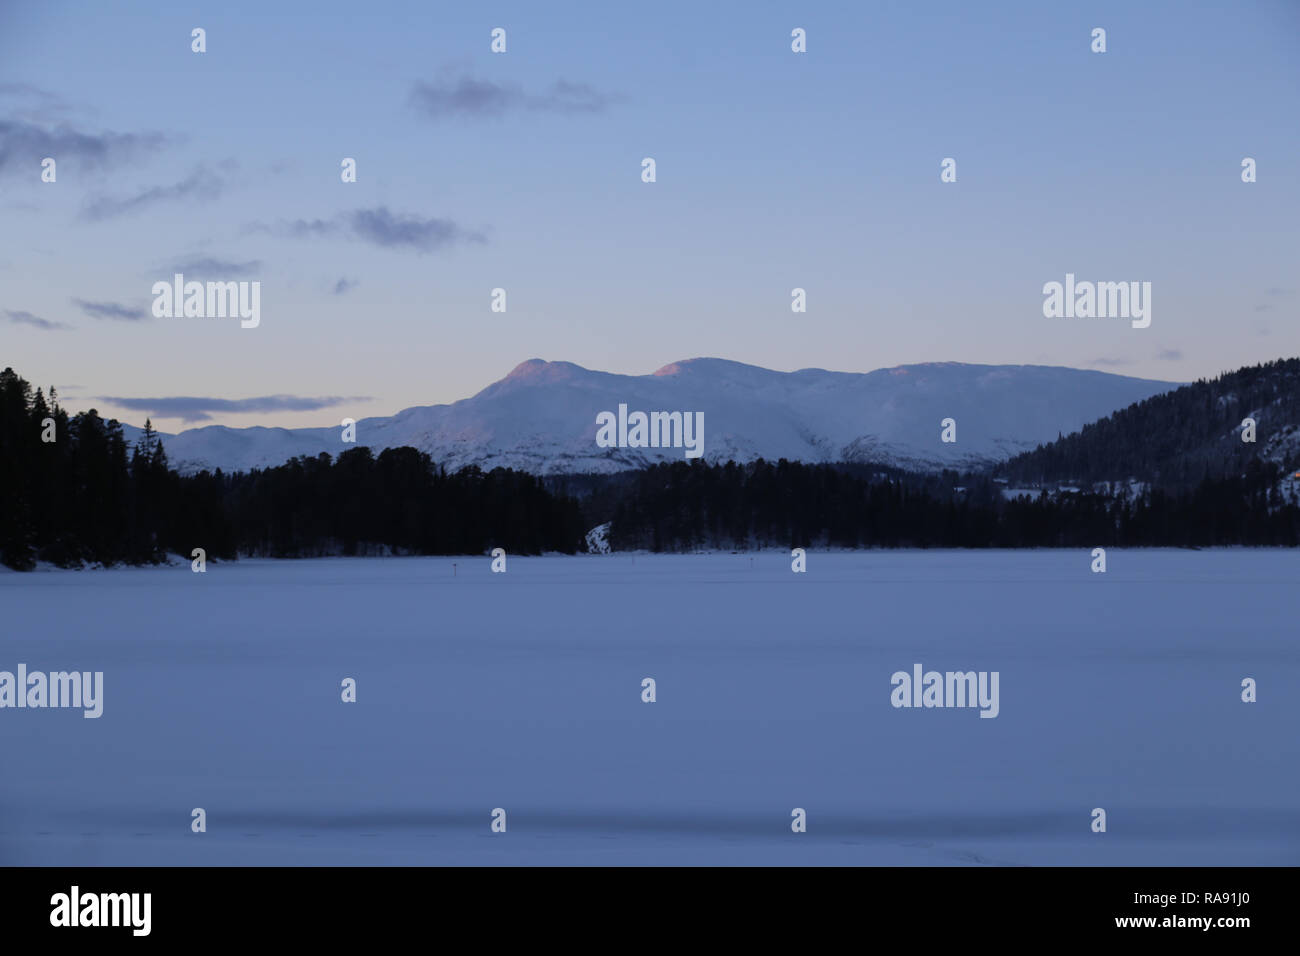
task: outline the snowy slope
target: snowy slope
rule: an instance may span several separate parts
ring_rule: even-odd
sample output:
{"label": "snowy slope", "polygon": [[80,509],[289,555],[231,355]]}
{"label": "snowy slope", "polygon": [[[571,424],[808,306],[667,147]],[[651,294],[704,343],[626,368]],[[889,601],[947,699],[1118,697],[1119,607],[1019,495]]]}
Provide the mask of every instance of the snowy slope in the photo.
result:
{"label": "snowy slope", "polygon": [[[393,864],[1300,865],[1300,663],[1293,637],[1300,550],[1110,551],[1107,574],[1091,574],[1088,550],[808,553],[807,573],[791,574],[789,553],[509,558],[508,573],[493,574],[488,557],[211,562],[203,575],[183,567],[0,575],[7,631],[0,669],[103,671],[103,717],[86,720],[75,710],[0,710],[0,863],[19,866]],[[972,709],[893,709],[891,673],[911,666],[1000,672],[1000,716],[981,720]],[[1244,676],[1259,679],[1260,703],[1239,700]],[[191,808],[206,808],[208,832],[191,833]],[[1091,810],[1107,809],[1108,833],[1091,833]],[[494,807],[508,811],[507,833],[489,832]],[[340,701],[342,678],[357,680],[357,704]],[[807,809],[807,833],[790,831],[793,807]],[[642,703],[642,678],[657,680],[657,702]]]}
{"label": "snowy slope", "polygon": [[[714,461],[788,458],[803,461],[870,461],[914,468],[975,465],[1002,460],[1138,401],[1173,388],[1176,384],[1060,367],[929,363],[854,374],[811,369],[785,373],[715,358],[700,358],[670,364],[650,375],[632,376],[589,370],[568,362],[527,361],[471,398],[447,405],[408,408],[393,416],[364,419],[357,422],[357,444],[378,451],[388,447],[415,446],[452,470],[470,464],[511,467],[541,474],[621,471],[659,460],[684,460],[683,449],[599,448],[595,442],[597,414],[627,404],[628,410],[704,412],[704,459]],[[339,428],[296,429],[208,426],[164,438],[172,464],[186,472],[219,467],[229,470],[278,465],[293,456],[346,451]],[[940,442],[941,421],[950,417],[957,421],[957,443]]]}

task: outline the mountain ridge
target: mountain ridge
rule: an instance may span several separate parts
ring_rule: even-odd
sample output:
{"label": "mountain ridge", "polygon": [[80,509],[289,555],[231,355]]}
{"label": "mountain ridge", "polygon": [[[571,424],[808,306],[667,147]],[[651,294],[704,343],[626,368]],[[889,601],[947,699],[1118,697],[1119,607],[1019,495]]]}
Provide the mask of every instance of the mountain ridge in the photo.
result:
{"label": "mountain ridge", "polygon": [[[596,445],[596,416],[624,404],[631,411],[704,412],[704,459],[714,461],[788,458],[805,462],[866,461],[921,470],[976,467],[1003,461],[1132,404],[1178,387],[1177,383],[1054,366],[935,362],[894,366],[861,373],[807,368],[786,373],[713,356],[673,361],[646,375],[626,375],[584,368],[572,362],[528,359],[469,397],[447,404],[408,407],[390,415],[356,420],[356,445],[378,450],[406,445],[426,452],[451,471],[467,465],[510,467],[538,474],[611,473],[682,458],[681,448],[601,448]],[[352,446],[341,441],[341,428],[230,427],[211,425],[161,436],[171,461],[183,473],[268,467],[302,455],[337,454]],[[957,442],[940,441],[941,423],[946,417],[957,420]]]}

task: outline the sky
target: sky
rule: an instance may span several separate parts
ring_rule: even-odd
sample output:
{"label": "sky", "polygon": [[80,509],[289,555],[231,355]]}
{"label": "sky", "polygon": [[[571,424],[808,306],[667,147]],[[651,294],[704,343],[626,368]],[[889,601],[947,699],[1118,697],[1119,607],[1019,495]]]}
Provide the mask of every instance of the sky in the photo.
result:
{"label": "sky", "polygon": [[[920,361],[1062,365],[1179,382],[1300,353],[1300,2],[685,3],[174,2],[36,3],[0,0],[0,361],[39,386],[57,385],[64,405],[171,431],[202,424],[320,426],[468,397],[531,357],[638,375],[682,359],[711,355],[770,368],[863,371]],[[154,318],[152,286],[179,271],[194,280],[260,282],[261,324],[243,329],[236,318]],[[1151,326],[1136,330],[1123,318],[1045,318],[1043,286],[1070,273],[1080,280],[1151,282]],[[807,312],[791,312],[792,289],[805,289]],[[1257,182],[1242,182],[1242,158],[1255,159]],[[806,53],[791,51],[792,29],[806,30]],[[191,51],[193,28],[206,30],[206,53]],[[493,29],[506,30],[506,53],[491,52]],[[341,181],[343,158],[356,159],[356,182]],[[940,181],[943,159],[956,160],[956,182]],[[56,181],[42,182],[43,158],[56,159]],[[656,182],[642,182],[643,158],[655,159]],[[506,290],[506,312],[490,310],[495,288]],[[1096,27],[1106,30],[1106,53],[1091,50]]]}

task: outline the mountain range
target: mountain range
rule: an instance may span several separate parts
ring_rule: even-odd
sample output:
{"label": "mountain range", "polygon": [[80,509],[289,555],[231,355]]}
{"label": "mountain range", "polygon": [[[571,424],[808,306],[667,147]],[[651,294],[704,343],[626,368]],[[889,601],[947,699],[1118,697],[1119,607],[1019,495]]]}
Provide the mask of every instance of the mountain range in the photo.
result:
{"label": "mountain range", "polygon": [[[162,436],[172,466],[188,474],[219,468],[228,471],[275,466],[300,455],[338,454],[350,447],[368,446],[374,451],[403,446],[417,447],[451,472],[465,466],[508,467],[540,475],[620,472],[685,457],[682,448],[598,447],[597,415],[627,406],[628,411],[704,413],[703,459],[711,462],[789,459],[806,462],[869,462],[917,470],[979,467],[1004,461],[1140,401],[1176,388],[1180,384],[1063,367],[926,363],[855,373],[809,369],[781,372],[716,358],[697,358],[672,363],[649,375],[626,375],[590,370],[569,362],[530,359],[473,396],[450,404],[407,408],[391,416],[357,420],[355,446],[342,442],[342,428],[202,427]],[[956,442],[941,441],[942,422],[954,419]]]}

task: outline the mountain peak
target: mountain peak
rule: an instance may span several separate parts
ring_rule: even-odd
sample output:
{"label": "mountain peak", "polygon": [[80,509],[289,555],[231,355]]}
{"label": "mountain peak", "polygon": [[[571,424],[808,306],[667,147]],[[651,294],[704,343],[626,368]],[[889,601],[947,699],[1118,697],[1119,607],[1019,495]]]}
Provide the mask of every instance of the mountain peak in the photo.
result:
{"label": "mountain peak", "polygon": [[531,358],[516,365],[512,371],[505,376],[505,380],[530,377],[542,369],[548,364],[545,360],[538,358]]}
{"label": "mountain peak", "polygon": [[716,377],[759,374],[767,376],[783,374],[765,368],[731,360],[713,357],[698,357],[676,361],[664,366],[654,372],[653,377],[667,377],[688,374],[702,374]]}
{"label": "mountain peak", "polygon": [[542,383],[572,378],[577,373],[586,371],[582,367],[570,362],[551,362],[538,358],[532,358],[519,363],[501,382]]}

